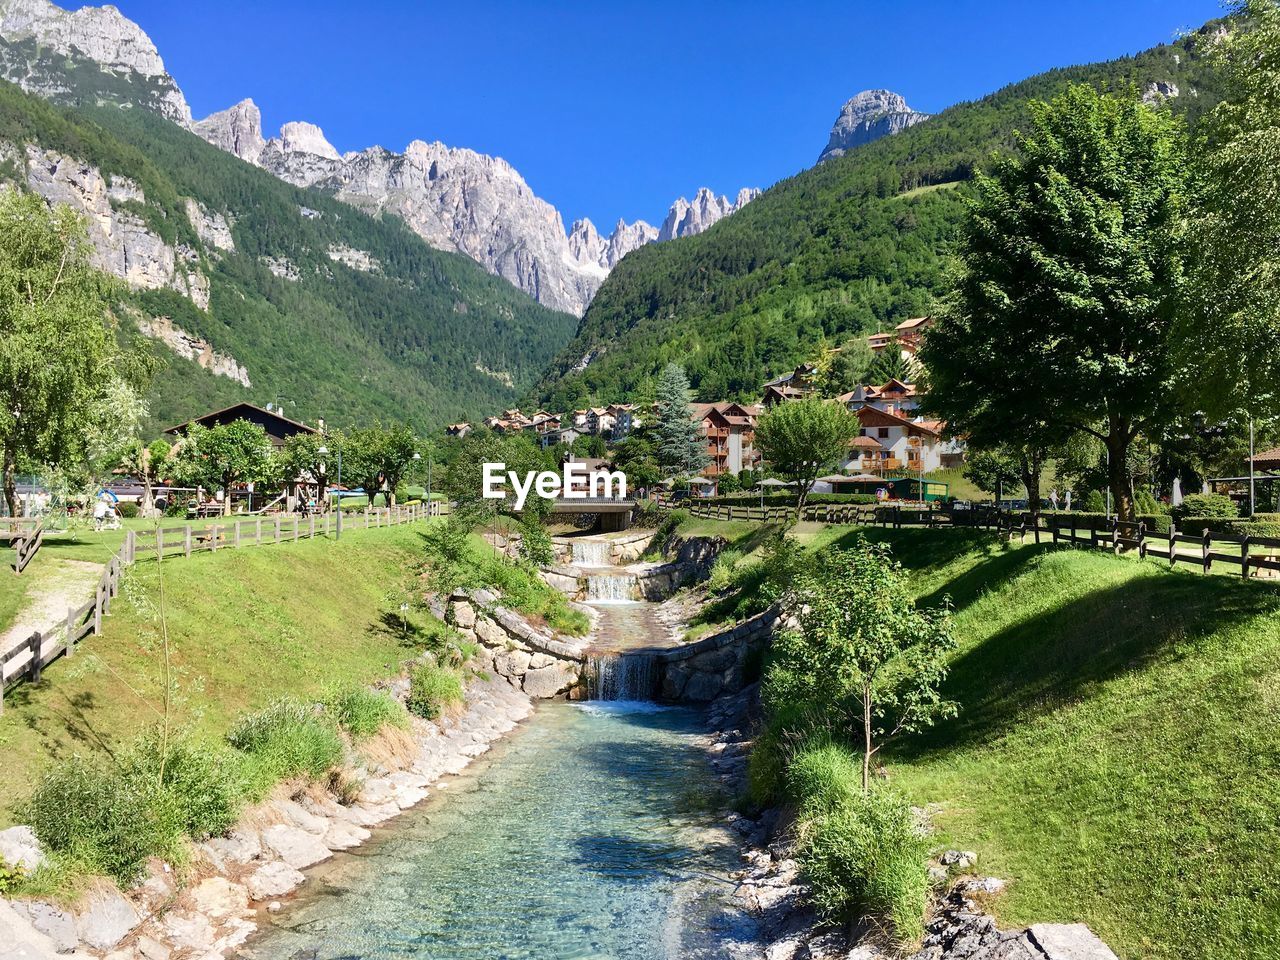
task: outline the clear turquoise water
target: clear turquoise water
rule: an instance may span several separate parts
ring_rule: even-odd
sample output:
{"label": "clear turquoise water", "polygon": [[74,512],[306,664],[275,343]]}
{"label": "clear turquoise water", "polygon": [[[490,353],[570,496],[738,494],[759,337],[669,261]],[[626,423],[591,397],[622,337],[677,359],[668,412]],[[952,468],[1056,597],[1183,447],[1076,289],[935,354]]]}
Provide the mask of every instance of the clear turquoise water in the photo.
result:
{"label": "clear turquoise water", "polygon": [[713,826],[719,798],[696,737],[702,718],[693,710],[624,703],[575,705],[544,703],[528,725],[475,770],[395,822],[375,840],[314,874],[305,900],[280,914],[249,946],[260,960],[363,958],[419,958],[509,960],[708,958],[731,956],[750,935],[749,924],[728,903],[733,887],[725,878],[740,862],[731,836]]}

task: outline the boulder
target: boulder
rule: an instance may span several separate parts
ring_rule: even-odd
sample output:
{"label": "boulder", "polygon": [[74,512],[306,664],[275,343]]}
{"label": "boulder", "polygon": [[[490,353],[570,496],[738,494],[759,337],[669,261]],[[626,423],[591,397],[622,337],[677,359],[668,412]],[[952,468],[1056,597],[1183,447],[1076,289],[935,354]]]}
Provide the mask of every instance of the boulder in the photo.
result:
{"label": "boulder", "polygon": [[143,935],[138,938],[136,945],[138,952],[144,960],[170,960],[172,949],[168,946],[159,942],[151,937]]}
{"label": "boulder", "polygon": [[337,821],[331,826],[322,839],[323,844],[332,850],[344,850],[358,845],[368,839],[371,835],[370,831],[353,823],[342,821]]}
{"label": "boulder", "polygon": [[203,843],[203,848],[218,867],[227,863],[246,864],[262,855],[262,846],[260,838],[256,831],[233,830],[225,837],[213,838]]}
{"label": "boulder", "polygon": [[454,625],[463,629],[473,629],[476,623],[476,617],[474,609],[467,601],[453,601],[450,608]]}
{"label": "boulder", "polygon": [[15,901],[11,904],[15,910],[27,917],[33,927],[51,940],[55,950],[60,954],[70,953],[74,951],[80,942],[76,932],[74,917],[53,905],[38,901]]}
{"label": "boulder", "polygon": [[40,844],[31,827],[20,825],[0,831],[0,862],[30,870],[34,870],[44,863],[45,857]]}
{"label": "boulder", "polygon": [[517,678],[524,675],[530,667],[532,660],[531,655],[526,651],[517,649],[496,653],[494,657],[494,668],[497,673],[507,678]]}
{"label": "boulder", "polygon": [[1045,955],[1048,960],[1118,960],[1115,953],[1083,923],[1070,924],[1033,924],[1028,931],[1029,938]]}
{"label": "boulder", "polygon": [[301,872],[281,861],[272,861],[262,866],[247,878],[245,885],[250,898],[255,901],[267,900],[287,894],[303,883],[306,878]]}
{"label": "boulder", "polygon": [[202,914],[175,910],[165,914],[160,923],[164,933],[165,940],[170,946],[179,950],[190,950],[199,955],[209,951],[216,938],[216,932],[209,918]]}
{"label": "boulder", "polygon": [[486,645],[493,647],[504,647],[510,638],[504,630],[494,621],[482,616],[477,619],[474,629],[479,640]]}
{"label": "boulder", "polygon": [[326,818],[310,812],[300,804],[290,799],[277,799],[270,804],[271,808],[281,816],[285,822],[306,832],[318,836],[322,835],[327,831],[329,824]]}
{"label": "boulder", "polygon": [[215,919],[220,919],[231,916],[238,916],[247,909],[247,893],[245,888],[222,877],[214,877],[198,883],[190,892],[192,904],[197,911]]}
{"label": "boulder", "polygon": [[567,690],[577,682],[577,674],[563,665],[558,664],[537,669],[530,669],[523,677],[523,691],[530,696],[542,699],[550,698]]}
{"label": "boulder", "polygon": [[277,823],[262,832],[263,843],[278,855],[286,864],[297,869],[302,869],[326,859],[332,854],[317,836],[297,827]]}
{"label": "boulder", "polygon": [[99,950],[108,950],[116,945],[125,936],[141,923],[142,918],[132,904],[115,889],[97,891],[90,895],[75,916],[75,930],[79,940]]}

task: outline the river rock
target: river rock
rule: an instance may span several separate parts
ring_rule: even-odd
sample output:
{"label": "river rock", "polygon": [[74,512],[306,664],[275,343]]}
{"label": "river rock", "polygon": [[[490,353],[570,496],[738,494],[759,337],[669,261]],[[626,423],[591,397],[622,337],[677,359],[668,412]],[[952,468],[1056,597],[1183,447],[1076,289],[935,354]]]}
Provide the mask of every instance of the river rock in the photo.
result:
{"label": "river rock", "polygon": [[55,950],[61,954],[74,952],[80,940],[76,934],[75,921],[70,914],[51,904],[38,901],[15,901],[11,904],[15,910],[27,917],[33,927],[52,941]]}
{"label": "river rock", "polygon": [[197,911],[215,919],[241,915],[247,907],[247,893],[245,888],[222,877],[213,877],[200,882],[191,891],[191,901]]}
{"label": "river rock", "polygon": [[322,839],[325,846],[332,850],[344,850],[358,845],[369,838],[372,834],[368,830],[351,822],[340,821],[332,824]]}
{"label": "river rock", "polygon": [[136,947],[143,960],[169,960],[172,954],[172,949],[151,937],[143,935],[138,938]]}
{"label": "river rock", "polygon": [[264,844],[278,855],[286,864],[297,869],[302,869],[327,859],[332,852],[313,834],[299,828],[283,824],[278,824],[267,828],[262,834]]}
{"label": "river rock", "polygon": [[526,650],[514,649],[494,654],[494,668],[496,672],[505,677],[516,678],[523,676],[528,670],[532,661],[531,655]]}
{"label": "river rock", "polygon": [[290,825],[313,835],[320,836],[326,832],[329,825],[325,817],[319,816],[308,811],[298,803],[290,799],[279,799],[272,801],[270,806]]}
{"label": "river rock", "polygon": [[30,826],[19,825],[0,831],[0,862],[30,870],[34,870],[44,863],[45,857],[38,839]]}
{"label": "river rock", "polygon": [[1045,954],[1047,960],[1117,960],[1116,954],[1083,923],[1070,924],[1034,924],[1028,930],[1029,939]]}
{"label": "river rock", "polygon": [[271,861],[261,867],[247,878],[245,885],[250,898],[255,901],[265,900],[285,895],[303,883],[306,878],[300,871],[281,861]]}
{"label": "river rock", "polygon": [[212,945],[216,936],[214,927],[209,918],[200,913],[174,910],[164,915],[160,922],[166,941],[171,947],[180,950],[207,951]]}
{"label": "river rock", "polygon": [[558,664],[530,670],[523,677],[523,691],[530,696],[542,699],[550,698],[565,691],[577,682],[577,676],[564,666]]}
{"label": "river rock", "polygon": [[258,831],[240,828],[231,831],[224,837],[210,839],[203,844],[203,849],[217,865],[227,862],[238,864],[246,864],[261,856],[262,852],[261,840]]}
{"label": "river rock", "polygon": [[139,924],[142,919],[132,904],[116,889],[98,890],[87,898],[84,905],[75,915],[75,930],[79,940],[99,950],[107,950],[113,947]]}
{"label": "river rock", "polygon": [[450,608],[454,625],[463,629],[473,629],[476,623],[476,614],[471,604],[465,601],[453,601]]}

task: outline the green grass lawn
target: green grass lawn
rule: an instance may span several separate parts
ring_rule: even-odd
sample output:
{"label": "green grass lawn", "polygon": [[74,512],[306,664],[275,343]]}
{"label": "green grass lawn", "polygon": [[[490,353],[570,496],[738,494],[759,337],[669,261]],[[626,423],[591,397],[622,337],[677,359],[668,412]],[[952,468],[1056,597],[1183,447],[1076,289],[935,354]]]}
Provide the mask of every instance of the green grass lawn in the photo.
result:
{"label": "green grass lawn", "polygon": [[176,685],[173,714],[179,724],[199,732],[221,735],[236,716],[283,694],[317,695],[333,682],[360,683],[397,672],[400,661],[410,655],[395,624],[401,602],[408,599],[422,552],[422,523],[389,528],[346,531],[340,543],[322,538],[138,564],[131,568],[103,635],[86,639],[74,657],[56,660],[37,687],[23,683],[8,692],[0,725],[0,807],[0,822],[4,822],[52,760],[75,753],[109,752],[160,718],[164,688],[158,611],[163,597]]}
{"label": "green grass lawn", "polygon": [[0,631],[4,630],[13,622],[16,615],[22,607],[29,587],[38,571],[37,562],[40,558],[38,554],[23,576],[16,575],[10,566],[12,554],[11,549],[4,568],[0,570]]}
{"label": "green grass lawn", "polygon": [[1162,564],[1080,550],[1007,546],[968,531],[873,531],[868,536],[889,541],[912,574],[922,603],[952,599],[959,642],[944,693],[961,705],[960,718],[900,746],[886,758],[891,782],[914,803],[933,805],[938,846],[977,850],[982,871],[1011,881],[994,906],[1003,923],[1085,921],[1124,958],[1251,958],[1274,955],[1280,939],[1280,832],[1274,827],[1280,799],[1280,585],[1166,570]]}

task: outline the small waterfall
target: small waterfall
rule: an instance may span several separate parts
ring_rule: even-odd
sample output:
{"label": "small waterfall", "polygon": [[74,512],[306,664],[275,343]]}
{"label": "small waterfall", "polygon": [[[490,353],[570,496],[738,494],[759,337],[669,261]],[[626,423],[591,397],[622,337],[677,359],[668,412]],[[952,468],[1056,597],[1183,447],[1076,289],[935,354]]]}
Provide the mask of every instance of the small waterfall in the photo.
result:
{"label": "small waterfall", "polygon": [[588,662],[588,699],[606,701],[654,701],[658,694],[659,677],[658,660],[653,654],[644,652],[628,653],[603,653],[591,656]]}
{"label": "small waterfall", "polygon": [[587,591],[585,599],[587,603],[627,603],[636,601],[638,578],[633,574],[610,574],[586,577]]}
{"label": "small waterfall", "polygon": [[573,565],[578,566],[603,567],[612,565],[610,555],[611,545],[608,541],[592,539],[576,539],[571,543],[572,559]]}

